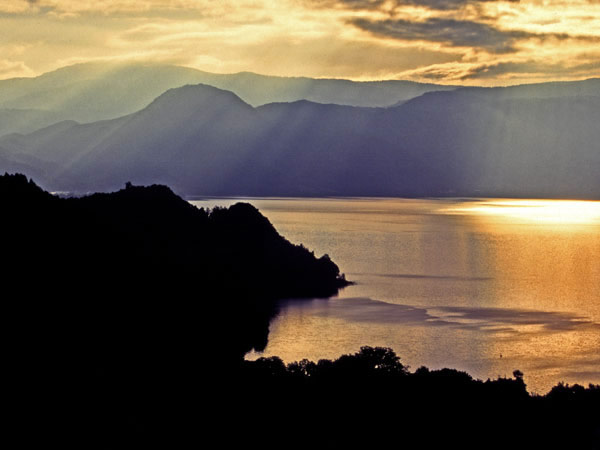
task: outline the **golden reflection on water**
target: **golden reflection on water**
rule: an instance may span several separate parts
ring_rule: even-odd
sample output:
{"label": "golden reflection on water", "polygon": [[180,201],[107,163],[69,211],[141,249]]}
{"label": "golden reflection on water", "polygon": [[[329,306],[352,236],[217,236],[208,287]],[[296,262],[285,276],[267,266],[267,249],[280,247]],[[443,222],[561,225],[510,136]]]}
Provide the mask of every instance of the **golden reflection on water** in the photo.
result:
{"label": "golden reflection on water", "polygon": [[546,224],[580,224],[591,225],[600,223],[600,202],[594,201],[551,200],[494,199],[461,203],[441,210],[450,214],[458,214],[492,216],[505,219],[512,222],[519,221],[536,222]]}
{"label": "golden reflection on water", "polygon": [[[572,383],[600,383],[600,202],[551,200],[469,199],[245,199],[259,208],[283,236],[296,243],[302,243],[319,255],[327,252],[356,285],[346,288],[335,299],[294,302],[286,305],[271,325],[268,345],[263,355],[279,355],[286,362],[303,359],[335,358],[345,353],[353,353],[363,345],[392,347],[413,370],[424,364],[432,368],[453,367],[483,379],[511,374],[516,369],[523,371],[530,390],[543,394],[560,381]],[[225,203],[213,200],[197,206],[208,206]]]}

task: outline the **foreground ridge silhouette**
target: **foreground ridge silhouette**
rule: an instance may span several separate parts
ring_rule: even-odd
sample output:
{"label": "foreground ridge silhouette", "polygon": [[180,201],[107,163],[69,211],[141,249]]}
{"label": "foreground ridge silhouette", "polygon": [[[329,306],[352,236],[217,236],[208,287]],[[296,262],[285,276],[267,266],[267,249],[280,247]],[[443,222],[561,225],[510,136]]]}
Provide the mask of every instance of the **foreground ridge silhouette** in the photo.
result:
{"label": "foreground ridge silhouette", "polygon": [[277,299],[289,297],[329,297],[348,283],[328,256],[317,258],[302,246],[288,243],[256,209],[247,203],[207,211],[193,207],[164,186],[127,186],[118,192],[63,199],[45,192],[23,175],[0,175],[1,226],[3,241],[3,316],[7,341],[5,359],[6,388],[10,417],[7,428],[16,431],[23,449],[39,443],[82,448],[187,448],[217,439],[217,445],[277,447],[363,445],[492,447],[497,444],[525,447],[598,448],[600,432],[598,421],[600,386],[557,385],[545,396],[528,395],[522,373],[484,382],[452,369],[409,371],[391,349],[363,347],[359,352],[330,361],[284,363],[276,357],[245,361],[242,356],[251,349],[265,349],[270,321],[277,313]]}

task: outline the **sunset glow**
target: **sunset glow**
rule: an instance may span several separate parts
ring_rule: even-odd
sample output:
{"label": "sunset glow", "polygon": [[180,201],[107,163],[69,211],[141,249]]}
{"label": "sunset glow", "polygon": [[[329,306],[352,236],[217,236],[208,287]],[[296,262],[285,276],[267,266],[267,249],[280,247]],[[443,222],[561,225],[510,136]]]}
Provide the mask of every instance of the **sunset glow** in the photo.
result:
{"label": "sunset glow", "polygon": [[10,423],[22,443],[81,441],[83,448],[192,448],[212,440],[246,448],[261,434],[260,446],[277,448],[296,441],[368,447],[589,449],[600,443],[600,179],[600,0],[0,0],[0,200],[6,328]]}
{"label": "sunset glow", "polygon": [[450,214],[477,215],[494,216],[511,220],[552,224],[581,224],[600,225],[600,202],[592,201],[548,200],[497,200],[493,199],[480,202],[469,202],[463,203],[458,206],[443,210]]}
{"label": "sunset glow", "polygon": [[248,71],[273,75],[349,78],[358,80],[401,79],[452,84],[501,85],[542,81],[584,79],[600,74],[600,2],[592,0],[545,1],[537,0],[507,1],[485,0],[234,0],[144,0],[108,0],[100,2],[63,0],[0,0],[0,79],[35,75],[70,64],[92,61],[141,61],[171,63],[221,73]]}

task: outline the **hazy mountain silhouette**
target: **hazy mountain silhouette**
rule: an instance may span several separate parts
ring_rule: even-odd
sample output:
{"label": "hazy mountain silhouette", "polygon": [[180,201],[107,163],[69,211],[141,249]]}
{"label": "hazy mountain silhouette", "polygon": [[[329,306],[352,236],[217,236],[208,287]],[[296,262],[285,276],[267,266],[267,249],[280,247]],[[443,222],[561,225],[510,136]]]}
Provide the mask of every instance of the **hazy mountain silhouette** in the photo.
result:
{"label": "hazy mountain silhouette", "polygon": [[[536,98],[508,95],[502,90],[463,89],[450,92],[428,93],[392,108],[366,108],[319,104],[306,101],[269,104],[255,109],[230,92],[203,85],[195,85],[169,90],[141,111],[121,118],[82,125],[71,122],[63,122],[27,135],[12,134],[0,138],[0,156],[4,161],[32,166],[43,186],[51,190],[86,191],[115,189],[128,180],[141,184],[166,183],[185,195],[282,195],[313,196],[330,195],[403,196],[512,196],[600,198],[600,155],[597,145],[600,140],[600,96],[566,94],[560,97]],[[597,80],[566,84],[569,92],[596,92]]]}
{"label": "hazy mountain silhouette", "polygon": [[460,89],[475,94],[486,95],[492,95],[504,99],[529,98],[531,99],[536,98],[540,99],[547,98],[575,97],[596,96],[600,96],[600,78],[593,78],[588,80],[569,82],[551,82],[532,84],[528,84],[504,87],[487,88],[473,87],[466,87]]}
{"label": "hazy mountain silhouette", "polygon": [[214,74],[184,67],[165,65],[88,63],[70,66],[32,78],[19,78],[0,81],[0,135],[12,132],[30,132],[61,120],[75,120],[79,122],[90,122],[114,118],[135,112],[145,107],[153,100],[168,89],[190,84],[206,84],[231,91],[253,106],[274,102],[286,102],[304,99],[322,103],[335,103],[359,106],[388,106],[400,101],[404,101],[430,91],[454,89],[454,87],[405,81],[355,82],[349,80],[275,77],[245,72],[234,74]]}
{"label": "hazy mountain silhouette", "polygon": [[69,117],[61,112],[55,112],[31,109],[0,109],[0,136],[11,133],[27,133],[53,124],[68,118]]}
{"label": "hazy mountain silhouette", "polygon": [[[594,78],[581,81],[559,82],[549,82],[533,84],[527,84],[503,87],[457,87],[455,90],[465,93],[481,96],[485,98],[494,98],[498,100],[519,99],[548,99],[568,97],[577,97],[600,96],[600,78]],[[405,102],[402,101],[392,106],[399,106]]]}

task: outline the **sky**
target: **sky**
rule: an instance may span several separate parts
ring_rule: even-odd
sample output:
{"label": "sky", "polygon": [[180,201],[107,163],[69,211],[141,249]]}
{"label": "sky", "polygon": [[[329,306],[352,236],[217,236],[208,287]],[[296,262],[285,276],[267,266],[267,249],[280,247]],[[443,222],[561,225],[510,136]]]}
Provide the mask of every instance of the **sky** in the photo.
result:
{"label": "sky", "polygon": [[357,80],[402,79],[443,84],[504,85],[560,80],[575,80],[600,76],[600,0],[182,0],[0,0],[0,79],[37,75],[63,66],[90,61],[125,61],[169,63],[220,73],[247,71],[270,75],[345,78]]}

